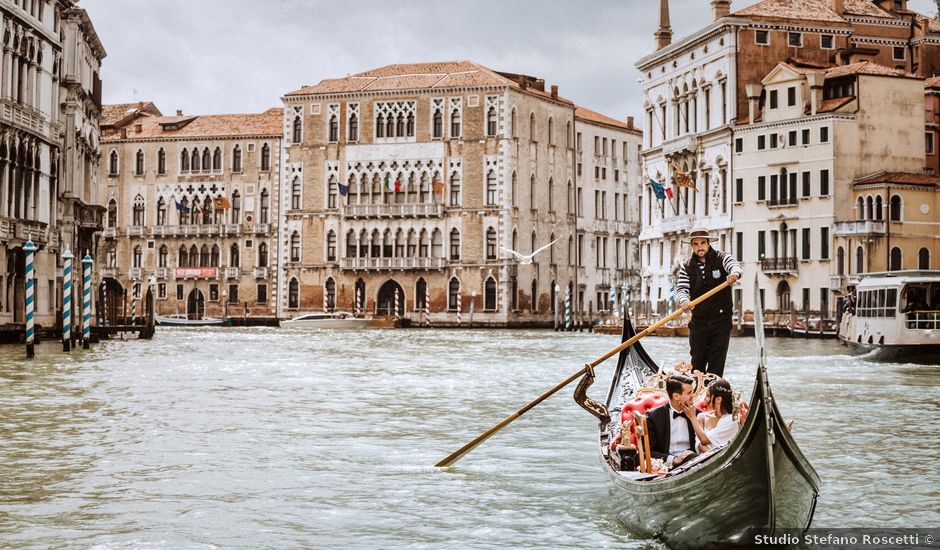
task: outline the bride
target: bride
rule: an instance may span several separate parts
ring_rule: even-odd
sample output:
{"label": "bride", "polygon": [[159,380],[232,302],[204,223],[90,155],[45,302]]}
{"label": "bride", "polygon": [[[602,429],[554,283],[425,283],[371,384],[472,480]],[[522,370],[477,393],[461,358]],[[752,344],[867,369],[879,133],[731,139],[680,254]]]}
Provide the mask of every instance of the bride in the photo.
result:
{"label": "bride", "polygon": [[725,380],[720,378],[707,387],[706,402],[709,410],[696,415],[696,409],[691,403],[687,403],[683,411],[692,422],[697,441],[696,448],[699,453],[705,453],[732,440],[739,429],[738,423],[733,419],[733,399],[731,385]]}

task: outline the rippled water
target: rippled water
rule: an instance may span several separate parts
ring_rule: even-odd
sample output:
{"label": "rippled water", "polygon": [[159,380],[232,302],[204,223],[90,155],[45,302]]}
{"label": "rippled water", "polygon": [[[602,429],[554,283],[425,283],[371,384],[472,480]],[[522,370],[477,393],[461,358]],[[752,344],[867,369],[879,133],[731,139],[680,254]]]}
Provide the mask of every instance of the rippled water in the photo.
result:
{"label": "rippled water", "polygon": [[[627,531],[606,504],[607,486],[594,449],[596,423],[570,399],[573,385],[524,415],[446,471],[432,465],[617,343],[617,336],[541,331],[393,330],[300,332],[272,329],[159,329],[153,341],[115,341],[65,355],[53,341],[38,346],[36,360],[25,361],[22,346],[0,348],[0,547],[192,548],[211,547],[426,548],[638,548],[659,546]],[[874,363],[849,356],[834,342],[769,339],[769,378],[783,414],[794,421],[794,435],[823,480],[814,526],[935,526],[940,524],[936,443],[940,437],[940,366]],[[749,394],[756,360],[753,339],[733,339],[726,376]],[[671,363],[688,356],[683,339],[645,338],[652,357]],[[601,398],[612,361],[599,368],[593,396]]]}

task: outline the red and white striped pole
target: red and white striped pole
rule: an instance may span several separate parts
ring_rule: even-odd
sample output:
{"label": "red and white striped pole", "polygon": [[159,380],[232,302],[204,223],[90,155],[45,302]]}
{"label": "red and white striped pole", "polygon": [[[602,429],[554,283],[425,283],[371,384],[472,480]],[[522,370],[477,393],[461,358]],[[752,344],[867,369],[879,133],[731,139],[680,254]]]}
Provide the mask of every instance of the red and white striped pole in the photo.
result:
{"label": "red and white striped pole", "polygon": [[426,286],[425,301],[425,325],[430,327],[430,300],[429,287]]}
{"label": "red and white striped pole", "polygon": [[361,306],[360,289],[356,286],[355,292],[355,296],[354,315],[361,315]]}
{"label": "red and white striped pole", "polygon": [[460,325],[461,323],[461,315],[462,303],[460,291],[458,289],[457,296],[457,307],[456,316],[457,324]]}
{"label": "red and white striped pole", "polygon": [[398,288],[396,288],[394,295],[394,312],[393,316],[395,321],[399,321],[400,317],[399,312],[400,297]]}

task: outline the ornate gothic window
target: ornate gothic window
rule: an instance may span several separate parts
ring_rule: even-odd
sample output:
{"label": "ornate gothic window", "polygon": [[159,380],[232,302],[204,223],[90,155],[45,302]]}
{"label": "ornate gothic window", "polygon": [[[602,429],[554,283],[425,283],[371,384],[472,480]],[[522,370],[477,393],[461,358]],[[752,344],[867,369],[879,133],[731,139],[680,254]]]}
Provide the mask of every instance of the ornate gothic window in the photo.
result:
{"label": "ornate gothic window", "polygon": [[203,171],[210,171],[212,166],[212,162],[211,155],[209,148],[208,147],[203,150],[202,155],[202,167]]}
{"label": "ornate gothic window", "polygon": [[347,105],[347,118],[348,140],[350,142],[358,142],[359,138],[359,103],[351,103]]}
{"label": "ornate gothic window", "polygon": [[232,204],[231,211],[231,223],[236,224],[240,223],[241,198],[239,193],[236,189],[232,194],[231,203]]}
{"label": "ornate gothic window", "polygon": [[109,175],[113,176],[118,175],[119,166],[118,163],[118,154],[116,150],[112,150],[109,155]]}
{"label": "ornate gothic window", "polygon": [[220,147],[216,147],[213,153],[212,164],[212,170],[215,172],[221,172],[222,168],[222,152]]}
{"label": "ornate gothic window", "polygon": [[270,171],[271,167],[271,152],[270,147],[268,143],[264,143],[261,148],[260,171]]}
{"label": "ornate gothic window", "polygon": [[450,124],[450,138],[455,139],[461,137],[461,108],[462,102],[461,98],[450,98],[449,102]]}
{"label": "ornate gothic window", "polygon": [[163,267],[163,268],[167,267],[168,257],[168,247],[165,245],[161,245],[158,255],[158,267]]}
{"label": "ornate gothic window", "polygon": [[450,206],[460,206],[461,202],[461,182],[459,173],[455,172],[451,175],[450,184]]}
{"label": "ornate gothic window", "polygon": [[457,311],[460,306],[460,281],[456,277],[452,277],[449,282],[448,287],[448,309],[451,311]]}
{"label": "ornate gothic window", "polygon": [[337,239],[336,234],[333,230],[329,230],[327,238],[327,262],[336,262],[337,246]]}
{"label": "ornate gothic window", "polygon": [[496,280],[492,277],[488,277],[484,285],[484,310],[489,311],[495,311],[497,308],[497,287]]}
{"label": "ornate gothic window", "polygon": [[136,154],[135,159],[135,175],[144,175],[144,152],[139,149]]}
{"label": "ornate gothic window", "polygon": [[444,112],[443,99],[432,99],[431,105],[432,117],[432,138],[443,138],[443,126]]}
{"label": "ornate gothic window", "polygon": [[293,309],[299,308],[299,283],[296,277],[291,278],[289,285],[288,308]]}
{"label": "ornate gothic window", "polygon": [[485,244],[486,258],[488,260],[494,260],[497,258],[496,245],[496,232],[493,227],[489,227],[486,232],[486,240]]}
{"label": "ornate gothic window", "polygon": [[270,200],[268,191],[265,189],[263,189],[260,198],[260,210],[259,223],[264,224],[269,223],[270,217],[269,218],[270,208]]}
{"label": "ornate gothic window", "polygon": [[237,243],[233,243],[230,248],[229,263],[229,267],[240,267],[240,259],[239,248]]}
{"label": "ornate gothic window", "polygon": [[292,144],[300,144],[302,141],[302,117],[298,115],[294,117],[292,128]]}
{"label": "ornate gothic window", "polygon": [[292,262],[300,262],[300,237],[299,232],[295,231],[291,234],[290,243],[290,257]]}
{"label": "ornate gothic window", "polygon": [[299,177],[295,177],[292,183],[291,200],[291,209],[297,210],[301,208],[301,182]]}
{"label": "ornate gothic window", "polygon": [[180,172],[185,173],[190,171],[190,160],[188,152],[185,149],[180,152]]}
{"label": "ornate gothic window", "polygon": [[167,219],[167,206],[166,202],[163,197],[160,197],[157,203],[156,221],[156,225],[162,226],[166,225]]}
{"label": "ornate gothic window", "polygon": [[449,259],[453,261],[460,261],[460,233],[457,228],[453,228],[450,233],[450,252]]}
{"label": "ornate gothic window", "polygon": [[139,194],[135,196],[133,208],[133,225],[138,227],[144,225],[145,212],[145,203],[143,197]]}
{"label": "ornate gothic window", "polygon": [[232,172],[242,172],[242,151],[240,145],[236,144],[233,148],[232,155]]}
{"label": "ornate gothic window", "polygon": [[158,175],[166,175],[166,150],[162,147],[158,150],[157,163],[157,171]]}

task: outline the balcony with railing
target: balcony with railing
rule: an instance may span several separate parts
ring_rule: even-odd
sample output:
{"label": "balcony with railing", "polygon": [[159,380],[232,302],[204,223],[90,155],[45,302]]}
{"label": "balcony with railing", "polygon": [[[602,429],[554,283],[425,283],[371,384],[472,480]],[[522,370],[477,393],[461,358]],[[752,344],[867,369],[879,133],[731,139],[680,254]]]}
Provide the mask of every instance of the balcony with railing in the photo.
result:
{"label": "balcony with railing", "polygon": [[404,203],[402,204],[355,204],[345,205],[343,213],[345,218],[350,218],[417,217],[440,217],[443,213],[443,205],[439,203]]}
{"label": "balcony with railing", "polygon": [[226,267],[224,272],[226,279],[237,279],[241,276],[241,271],[239,267]]}
{"label": "balcony with railing", "polygon": [[690,229],[692,222],[692,215],[687,214],[669,217],[662,219],[660,223],[661,230],[664,234],[669,233],[684,233]]}
{"label": "balcony with railing", "polygon": [[154,272],[154,276],[159,279],[166,279],[168,275],[168,268],[166,267],[157,267]]}
{"label": "balcony with railing", "polygon": [[116,278],[118,271],[117,267],[109,266],[104,266],[100,268],[100,276],[103,278]]}
{"label": "balcony with railing", "polygon": [[664,155],[671,155],[671,154],[683,151],[696,152],[698,149],[701,141],[699,136],[691,134],[665,141],[662,145]]}
{"label": "balcony with railing", "polygon": [[32,240],[35,245],[46,244],[47,240],[47,224],[43,222],[28,220],[16,220],[15,232],[17,239],[28,240]]}
{"label": "balcony with railing", "polygon": [[10,239],[15,238],[15,220],[11,218],[4,217],[0,217],[0,239]]}
{"label": "balcony with railing", "polygon": [[104,227],[102,231],[102,236],[105,238],[115,238],[117,234],[117,232],[116,227]]}
{"label": "balcony with railing", "polygon": [[342,257],[340,260],[340,269],[365,270],[422,270],[443,269],[445,265],[445,258],[423,257],[414,258],[396,257],[388,257],[382,258],[368,257],[364,258],[350,257]]}
{"label": "balcony with railing", "polygon": [[128,237],[140,237],[144,235],[144,226],[129,226],[127,229],[127,233]]}
{"label": "balcony with railing", "polygon": [[128,276],[129,279],[133,280],[137,279],[138,280],[142,278],[143,272],[142,268],[138,267],[134,267],[129,269]]}
{"label": "balcony with railing", "polygon": [[266,279],[268,276],[268,267],[255,267],[253,270],[253,277],[260,279]]}
{"label": "balcony with railing", "polygon": [[797,273],[799,261],[794,257],[782,257],[780,258],[765,258],[761,260],[761,270],[767,274],[784,274]]}
{"label": "balcony with railing", "polygon": [[240,234],[240,230],[241,228],[239,224],[226,224],[222,226],[223,234],[232,236],[236,236]]}
{"label": "balcony with railing", "polygon": [[844,237],[867,236],[882,236],[886,234],[886,222],[873,220],[854,220],[850,221],[842,221],[834,223],[833,236]]}
{"label": "balcony with railing", "polygon": [[252,233],[257,234],[266,234],[270,232],[270,224],[266,223],[259,223],[257,224],[252,224],[251,229]]}
{"label": "balcony with railing", "polygon": [[769,207],[783,207],[794,206],[798,204],[798,198],[795,196],[788,196],[790,197],[778,198],[772,198],[765,203]]}
{"label": "balcony with railing", "polygon": [[0,99],[0,120],[13,126],[17,126],[39,134],[50,138],[52,124],[48,116],[36,109],[25,104],[7,99]]}

